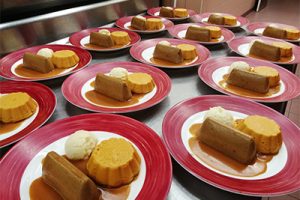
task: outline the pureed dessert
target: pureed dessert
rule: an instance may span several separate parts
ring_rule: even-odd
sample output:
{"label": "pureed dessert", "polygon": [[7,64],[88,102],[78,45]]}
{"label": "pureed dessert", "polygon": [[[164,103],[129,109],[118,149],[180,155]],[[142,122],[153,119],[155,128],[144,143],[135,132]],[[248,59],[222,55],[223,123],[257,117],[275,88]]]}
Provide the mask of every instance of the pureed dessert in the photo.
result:
{"label": "pureed dessert", "polygon": [[189,146],[194,155],[195,155],[202,161],[211,167],[226,174],[243,177],[251,177],[259,175],[263,173],[267,170],[267,163],[271,160],[273,156],[277,154],[282,144],[282,138],[280,128],[276,122],[266,117],[256,115],[252,115],[242,119],[234,120],[231,114],[226,110],[221,107],[215,107],[206,112],[203,123],[197,123],[192,125],[189,130],[192,136],[189,140]]}
{"label": "pureed dessert", "polygon": [[89,199],[127,199],[130,192],[130,183],[138,176],[140,168],[140,157],[131,143],[124,139],[120,138],[112,138],[103,141],[97,145],[94,136],[87,131],[80,130],[69,136],[65,146],[66,156],[61,156],[54,152],[49,152],[44,159],[42,165],[42,177],[33,181],[30,187],[30,198],[33,200],[43,199],[45,195],[51,200],[58,199],[76,199],[80,200]]}

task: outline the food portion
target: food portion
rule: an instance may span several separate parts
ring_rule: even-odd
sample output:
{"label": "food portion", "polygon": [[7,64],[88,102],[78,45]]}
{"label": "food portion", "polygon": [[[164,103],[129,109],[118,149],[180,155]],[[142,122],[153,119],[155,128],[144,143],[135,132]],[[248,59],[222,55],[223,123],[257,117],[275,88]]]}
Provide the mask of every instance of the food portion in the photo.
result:
{"label": "food portion", "polygon": [[296,29],[285,28],[281,28],[274,25],[269,25],[264,29],[263,34],[265,36],[276,38],[283,39],[295,40],[299,39],[300,35],[300,30]]}
{"label": "food portion", "polygon": [[80,130],[70,135],[66,141],[65,146],[65,152],[68,159],[75,160],[88,159],[91,153],[95,147],[98,141],[97,140],[94,136],[87,131],[81,130]]}
{"label": "food portion", "polygon": [[[42,176],[36,179],[32,182],[29,190],[30,194],[30,199],[35,200],[44,199],[46,195],[49,200],[65,199],[80,200],[82,199],[93,200],[104,199],[102,200],[115,199],[123,200],[128,198],[131,188],[131,183],[138,176],[140,171],[141,159],[135,147],[128,141],[122,138],[117,138],[113,137],[102,141],[98,143],[97,138],[88,131],[79,130],[67,137],[65,144],[66,155],[60,155],[53,151],[49,152],[42,161]],[[71,149],[72,158],[68,156]]]}
{"label": "food portion", "polygon": [[286,58],[290,59],[293,54],[292,50],[292,46],[286,43],[281,42],[277,42],[267,43],[259,40],[255,40],[250,44],[250,48],[249,55],[265,59],[272,61],[278,61],[282,59]]}
{"label": "food portion", "polygon": [[237,23],[237,21],[236,17],[228,15],[215,14],[211,14],[208,19],[208,22],[212,24],[221,25],[235,26]]}
{"label": "food portion", "polygon": [[64,199],[85,200],[85,199],[98,200],[101,193],[97,188],[96,184],[87,176],[63,157],[52,151],[47,154],[43,162],[42,171],[42,178],[45,183],[51,187]]}
{"label": "food portion", "polygon": [[240,130],[253,137],[255,141],[257,147],[257,151],[260,153],[267,154],[277,154],[282,144],[282,136],[281,132],[280,127],[274,120],[269,119],[269,118],[257,115],[253,115],[247,117],[239,123],[238,124],[237,128]]}
{"label": "food portion", "polygon": [[185,18],[189,16],[188,11],[187,9],[183,8],[179,8],[165,7],[161,7],[160,9],[159,16],[163,17],[174,18]]}
{"label": "food portion", "polygon": [[209,117],[206,118],[201,127],[198,137],[199,140],[209,146],[244,164],[250,164],[254,160],[256,153],[256,147],[253,138],[246,134],[222,123]]}
{"label": "food portion", "polygon": [[214,41],[211,39],[218,39],[222,36],[222,32],[220,28],[215,26],[205,26],[201,27],[196,25],[193,25],[188,27],[185,37],[187,39],[199,41],[204,42],[210,42]]}
{"label": "food portion", "polygon": [[104,106],[114,107],[118,107],[131,106],[136,104],[147,94],[151,92],[155,88],[155,84],[153,79],[150,74],[138,72],[130,73],[124,68],[120,67],[116,67],[111,70],[108,74],[98,73],[94,82],[91,83],[91,86],[95,89],[85,92],[85,97],[91,102],[97,105]]}
{"label": "food portion", "polygon": [[177,64],[183,63],[186,60],[192,60],[196,58],[197,56],[197,51],[195,46],[194,45],[186,44],[182,44],[176,45],[178,46],[172,45],[167,41],[160,41],[155,47],[153,55],[153,58],[162,60]]}
{"label": "food portion", "polygon": [[98,73],[96,77],[95,86],[95,91],[96,91],[111,98],[115,99],[119,101],[125,101],[129,100],[132,96],[131,90],[126,82],[122,81],[122,79],[109,76],[106,75],[101,73]]}
{"label": "food portion", "polygon": [[146,30],[146,21],[147,19],[145,17],[141,16],[137,15],[139,16],[134,16],[131,21],[131,27],[132,27],[139,30]]}
{"label": "food portion", "polygon": [[62,50],[54,52],[52,57],[52,61],[55,67],[60,68],[69,68],[75,65],[79,62],[79,58],[75,52],[70,50]]}
{"label": "food portion", "polygon": [[[219,83],[222,87],[224,81],[230,86],[234,86],[242,88],[254,92],[258,94],[255,95],[264,94],[268,94],[272,91],[270,95],[279,91],[280,87],[280,77],[279,72],[275,69],[271,67],[263,66],[254,66],[250,67],[248,63],[240,61],[232,63],[228,71],[228,74],[224,75],[224,79]],[[229,89],[226,86],[225,89]]]}
{"label": "food portion", "polygon": [[[123,31],[114,31],[110,32],[110,31],[106,29],[102,29],[97,32],[91,32],[90,35],[89,44],[86,44],[87,47],[93,47],[114,48],[118,48],[116,47],[127,45],[131,40],[131,39],[127,32]],[[94,46],[89,46],[91,45],[96,45]]]}
{"label": "food portion", "polygon": [[34,100],[28,93],[24,92],[13,92],[15,93],[11,93],[4,95],[0,96],[0,121],[4,123],[10,123],[20,121],[25,119],[31,116],[35,113],[37,108],[37,104]]}
{"label": "food portion", "polygon": [[[61,69],[64,69],[72,67],[76,65],[79,61],[80,60],[78,56],[74,51],[68,50],[63,50],[55,51],[55,53],[52,49],[46,48],[41,48],[36,54],[29,52],[25,52],[23,56],[23,64],[22,64],[16,68],[16,73],[19,74],[26,76],[29,75],[29,77],[33,76],[33,77],[37,76],[37,78],[39,74],[44,76],[47,74],[56,75],[60,73],[61,73]],[[23,68],[28,69],[30,69],[24,72]]]}
{"label": "food portion", "polygon": [[243,119],[238,119],[234,120],[232,114],[220,106],[211,108],[206,112],[202,123],[197,123],[192,125],[189,130],[192,136],[189,140],[189,146],[193,154],[199,158],[203,162],[211,167],[228,174],[245,177],[251,177],[259,175],[263,173],[267,170],[267,164],[278,151],[281,147],[282,143],[281,133],[279,125],[273,120],[263,116],[255,115],[250,115]]}
{"label": "food portion", "polygon": [[161,19],[159,18],[146,18],[142,16],[134,16],[131,21],[131,27],[138,30],[146,30],[150,31],[155,30],[159,30],[163,28],[163,23]]}
{"label": "food portion", "polygon": [[141,160],[137,152],[130,142],[120,138],[110,138],[112,139],[105,140],[98,144],[92,154],[87,164],[88,173],[98,184],[103,185],[109,187],[118,187],[123,185],[128,184],[139,174]]}
{"label": "food portion", "polygon": [[149,74],[145,73],[133,73],[128,75],[128,80],[127,78],[128,85],[131,91],[138,94],[145,94],[150,92],[154,89],[155,85],[153,80],[151,76]]}

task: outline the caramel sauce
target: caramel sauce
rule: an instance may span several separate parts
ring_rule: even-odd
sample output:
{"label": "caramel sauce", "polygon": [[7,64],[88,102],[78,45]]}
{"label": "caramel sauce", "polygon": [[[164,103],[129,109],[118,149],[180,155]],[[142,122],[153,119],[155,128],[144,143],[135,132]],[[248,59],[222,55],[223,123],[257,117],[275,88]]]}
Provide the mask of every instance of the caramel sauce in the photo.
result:
{"label": "caramel sauce", "polygon": [[[280,57],[280,59],[274,62],[280,62],[284,63],[292,61],[292,57]],[[249,55],[245,55],[253,58],[265,60],[273,62],[273,61],[263,58],[262,57],[250,54],[247,54]]]}
{"label": "caramel sauce", "polygon": [[[112,98],[106,96],[95,91],[96,90],[92,90],[85,93],[85,96],[89,101],[94,103],[95,104],[102,106],[117,107],[121,107],[133,105],[138,103],[140,99],[144,97],[146,95],[144,94],[137,94],[133,93],[131,99],[130,99],[127,101],[119,101]],[[95,85],[95,81],[94,81],[90,84],[93,88]]]}
{"label": "caramel sauce", "polygon": [[17,66],[15,70],[15,73],[21,76],[31,78],[47,78],[56,76],[61,73],[68,69],[63,69],[55,68],[51,71],[47,73],[43,73],[33,70],[25,68],[23,64],[21,64]]}
{"label": "caramel sauce", "polygon": [[21,125],[23,122],[24,121],[20,121],[18,122],[8,123],[4,123],[0,122],[0,134],[4,134],[14,130],[21,126]]}
{"label": "caramel sauce", "polygon": [[271,96],[279,92],[280,90],[280,85],[278,85],[274,87],[269,88],[269,90],[268,92],[263,94],[261,93],[256,92],[246,89],[236,86],[229,84],[226,83],[227,77],[228,79],[229,74],[226,74],[223,76],[223,80],[222,80],[218,83],[220,87],[221,87],[227,91],[241,96],[257,98],[262,98]]}
{"label": "caramel sauce", "polygon": [[[42,180],[42,176],[33,181],[30,187],[30,199],[33,200],[58,200],[62,199],[62,197]],[[105,200],[125,200],[128,198],[130,191],[130,184],[115,188],[110,188],[98,187],[98,189],[100,189],[102,193],[102,199]],[[84,160],[67,160],[71,163],[85,174],[87,175],[87,170],[86,165],[88,161],[88,159]],[[63,157],[67,158],[66,156]]]}
{"label": "caramel sauce", "polygon": [[184,60],[183,62],[179,63],[172,63],[172,62],[159,59],[152,57],[150,60],[153,64],[161,66],[183,66],[187,65],[192,64],[195,59],[196,58],[189,60]]}
{"label": "caramel sauce", "polygon": [[91,44],[89,43],[84,45],[86,48],[98,50],[106,50],[113,49],[117,49],[121,48],[130,44],[130,42],[126,43],[128,44],[122,45],[115,45],[111,47],[102,47],[97,45]]}
{"label": "caramel sauce", "polygon": [[[192,152],[200,159],[205,163],[211,167],[219,171],[232,175],[244,177],[251,177],[259,175],[263,173],[267,170],[267,163],[274,157],[271,155],[265,155],[257,154],[257,157],[253,163],[248,165],[243,164],[231,158],[212,148],[198,140],[195,136],[199,131],[200,133],[201,123],[196,123],[191,126],[189,130],[190,134],[194,136],[189,139],[189,146]],[[236,123],[240,123],[239,119]]]}

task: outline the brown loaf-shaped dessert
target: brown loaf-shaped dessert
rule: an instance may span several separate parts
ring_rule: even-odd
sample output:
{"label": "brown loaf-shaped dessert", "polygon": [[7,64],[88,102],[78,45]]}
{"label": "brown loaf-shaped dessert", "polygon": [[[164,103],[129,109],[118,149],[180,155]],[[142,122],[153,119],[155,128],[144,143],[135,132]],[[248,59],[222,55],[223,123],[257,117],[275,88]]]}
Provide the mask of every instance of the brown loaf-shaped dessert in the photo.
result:
{"label": "brown loaf-shaped dessert", "polygon": [[47,58],[43,56],[30,53],[25,53],[23,56],[23,61],[24,67],[29,69],[43,73],[47,73],[53,70],[54,68],[54,66],[51,60],[51,58]]}
{"label": "brown loaf-shaped dessert", "polygon": [[268,26],[264,29],[263,34],[265,36],[276,38],[282,39],[286,38],[287,34],[287,31],[284,29],[279,28],[272,26]]}
{"label": "brown loaf-shaped dessert", "polygon": [[155,48],[153,56],[155,58],[164,60],[172,62],[177,64],[183,62],[183,58],[181,50],[179,48],[158,43]]}
{"label": "brown loaf-shaped dessert", "polygon": [[87,200],[85,199],[94,200],[98,200],[100,196],[101,192],[97,188],[94,182],[81,171],[71,163],[65,158],[52,151],[48,153],[44,159],[42,169],[42,179],[45,183],[51,187],[65,200]]}
{"label": "brown loaf-shaped dessert", "polygon": [[146,30],[146,18],[145,18],[142,16],[134,16],[131,21],[131,26],[136,29],[141,30]]}
{"label": "brown loaf-shaped dessert", "polygon": [[262,75],[247,71],[238,69],[232,69],[231,74],[230,72],[229,76],[226,81],[229,84],[233,85],[246,89],[254,91],[260,93],[267,93],[269,90],[269,81],[268,77]]}
{"label": "brown loaf-shaped dessert", "polygon": [[205,42],[209,42],[211,39],[211,35],[210,30],[204,27],[189,26],[186,33],[185,38],[187,39],[200,41]]}
{"label": "brown loaf-shaped dessert", "polygon": [[250,164],[254,160],[256,153],[256,148],[255,143],[252,137],[238,130],[226,125],[219,122],[209,117],[205,119],[202,125],[199,134],[198,132],[198,137],[200,141],[209,146],[219,151],[243,164]]}
{"label": "brown loaf-shaped dessert", "polygon": [[114,43],[110,34],[104,34],[97,32],[92,32],[90,35],[90,44],[92,44],[103,47],[110,47],[114,46]]}
{"label": "brown loaf-shaped dessert", "polygon": [[98,73],[96,77],[95,84],[95,90],[100,93],[104,95],[120,101],[125,101],[129,100],[132,96],[131,89],[130,91],[129,87],[126,82],[122,81],[122,79],[109,76],[104,75],[106,74]]}
{"label": "brown loaf-shaped dessert", "polygon": [[267,60],[276,61],[280,60],[280,52],[281,54],[280,48],[273,45],[269,44],[257,40],[255,41],[254,41],[250,48],[250,55],[252,55],[267,59]]}
{"label": "brown loaf-shaped dessert", "polygon": [[174,16],[173,8],[169,7],[161,7],[160,10],[159,15],[163,17],[173,18]]}
{"label": "brown loaf-shaped dessert", "polygon": [[225,24],[225,21],[223,16],[221,15],[215,14],[211,14],[208,19],[208,22],[212,24],[223,25]]}

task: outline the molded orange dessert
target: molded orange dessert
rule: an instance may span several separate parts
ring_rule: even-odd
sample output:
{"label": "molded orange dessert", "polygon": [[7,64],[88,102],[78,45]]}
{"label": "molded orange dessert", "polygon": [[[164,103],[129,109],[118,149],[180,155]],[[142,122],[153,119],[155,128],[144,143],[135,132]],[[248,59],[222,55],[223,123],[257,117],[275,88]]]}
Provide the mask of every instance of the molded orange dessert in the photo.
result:
{"label": "molded orange dessert", "polygon": [[174,17],[177,17],[181,18],[188,17],[188,10],[184,8],[176,8],[172,11],[174,12]]}
{"label": "molded orange dessert", "polygon": [[53,53],[52,60],[53,64],[58,68],[68,68],[72,67],[78,63],[79,62],[79,58],[75,52],[70,50],[61,50]]}
{"label": "molded orange dessert", "polygon": [[233,26],[237,24],[237,20],[236,17],[232,16],[224,16],[224,24],[227,25]]}
{"label": "molded orange dessert", "polygon": [[160,30],[163,26],[162,20],[158,18],[148,18],[146,21],[146,29],[149,30]]}
{"label": "molded orange dessert", "polygon": [[185,60],[188,60],[193,59],[197,57],[197,53],[196,49],[194,45],[186,44],[180,44],[176,46],[178,47],[177,48],[181,49],[182,55]]}
{"label": "molded orange dessert", "polygon": [[256,73],[260,75],[265,76],[269,78],[269,83],[270,87],[273,87],[278,85],[280,80],[279,72],[275,69],[271,67],[263,66],[258,66],[260,67],[256,67],[252,70]]}
{"label": "molded orange dessert", "polygon": [[264,154],[277,154],[282,144],[282,137],[280,127],[275,121],[263,116],[253,115],[254,116],[249,116],[242,121],[242,122],[238,124],[237,128],[241,131],[247,134],[252,136],[254,138],[256,145],[257,151]]}
{"label": "molded orange dessert", "polygon": [[271,44],[279,48],[280,48],[280,57],[291,57],[293,54],[292,50],[292,46],[286,43],[282,42],[274,42]]}
{"label": "molded orange dessert", "polygon": [[123,31],[115,31],[111,33],[112,38],[115,44],[118,45],[125,45],[129,43],[130,42],[130,38],[127,32]]}
{"label": "molded orange dessert", "polygon": [[37,103],[33,100],[33,98],[26,93],[24,92],[14,92],[16,93],[11,93],[0,97],[0,121],[4,122],[5,123],[16,122],[25,119],[29,117],[35,113],[37,107]]}
{"label": "molded orange dessert", "polygon": [[144,94],[152,91],[155,85],[153,80],[151,76],[151,75],[144,73],[132,73],[134,74],[129,74],[128,77],[127,81],[130,89],[131,89],[132,92],[137,93],[142,93]]}
{"label": "molded orange dessert", "polygon": [[104,185],[110,187],[118,187],[123,185],[128,184],[137,176],[140,170],[140,166],[141,160],[137,152],[131,143],[121,138],[110,138],[112,139],[105,140],[96,146],[87,164],[87,168],[89,176],[93,178],[98,184]]}
{"label": "molded orange dessert", "polygon": [[206,26],[205,28],[209,29],[210,31],[211,38],[219,38],[223,35],[222,34],[221,28],[220,28],[216,26]]}
{"label": "molded orange dessert", "polygon": [[287,35],[286,34],[287,39],[291,40],[295,40],[299,39],[300,35],[300,30],[294,29],[286,29]]}

